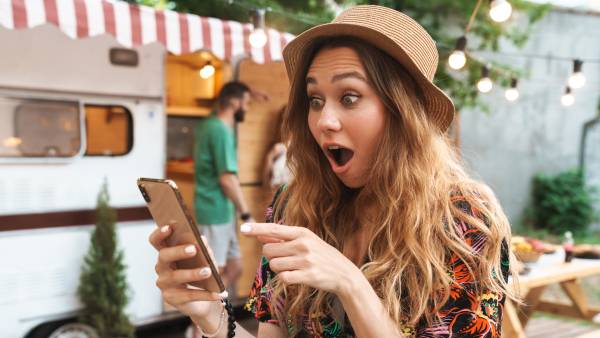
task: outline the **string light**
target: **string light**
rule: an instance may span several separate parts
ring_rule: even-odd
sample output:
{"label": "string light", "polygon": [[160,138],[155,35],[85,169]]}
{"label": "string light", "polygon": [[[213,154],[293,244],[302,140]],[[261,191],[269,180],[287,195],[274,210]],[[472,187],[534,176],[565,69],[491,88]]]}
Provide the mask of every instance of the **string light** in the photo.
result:
{"label": "string light", "polygon": [[466,62],[466,57],[465,52],[467,41],[466,36],[462,36],[457,39],[456,45],[454,51],[450,54],[448,62],[450,67],[455,70],[460,70],[465,66]]}
{"label": "string light", "polygon": [[568,82],[569,86],[574,89],[578,89],[583,87],[585,85],[586,79],[581,70],[582,68],[583,61],[576,58],[573,62],[573,72],[571,76],[569,77]]}
{"label": "string light", "polygon": [[496,22],[503,22],[509,19],[512,13],[512,6],[508,1],[504,0],[492,0],[491,2],[489,14],[492,20]]}
{"label": "string light", "polygon": [[[462,69],[466,65],[467,59],[466,54],[467,34],[469,33],[481,4],[483,0],[478,0],[473,9],[464,31],[464,35],[457,39],[455,46],[448,59],[448,64],[451,69],[458,70]],[[586,81],[585,77],[581,71],[583,62],[580,58],[573,61],[573,72],[568,80],[568,86],[561,98],[561,103],[565,106],[569,106],[573,104],[575,99],[570,89],[579,89],[584,86]],[[503,22],[509,19],[512,13],[512,5],[506,0],[489,0],[490,4],[489,16],[496,22]],[[471,54],[468,57],[477,63],[482,64],[481,73],[481,77],[477,84],[477,89],[482,93],[488,93],[493,89],[494,85],[492,81],[489,77],[489,67],[485,65],[484,61]],[[505,92],[505,97],[508,101],[513,102],[517,100],[520,94],[517,88],[517,79],[512,76],[509,89],[508,87]],[[571,60],[571,58],[561,57],[555,57],[544,55],[526,55],[520,54],[515,56],[522,56],[547,59],[560,60]],[[449,46],[438,45],[438,47],[449,50]],[[592,59],[585,62],[600,62],[600,60],[596,60]],[[500,55],[511,55],[507,53],[495,52]],[[504,73],[502,69],[499,70]]]}
{"label": "string light", "polygon": [[565,92],[561,97],[561,104],[566,107],[573,105],[575,101],[575,98],[571,91],[571,89],[568,85],[565,90]]}
{"label": "string light", "polygon": [[483,65],[481,71],[481,79],[478,81],[477,86],[478,90],[483,93],[487,93],[491,91],[493,87],[493,83],[489,77],[489,70],[487,66]]}
{"label": "string light", "polygon": [[200,69],[199,74],[202,79],[207,79],[211,77],[215,74],[215,68],[209,60],[204,66]]}
{"label": "string light", "polygon": [[250,45],[254,48],[263,48],[267,42],[267,36],[265,30],[265,9],[257,9],[253,11],[253,22],[254,28],[249,37]]}
{"label": "string light", "polygon": [[[319,19],[315,19],[305,16],[291,15],[286,12],[271,8],[261,9],[256,9],[254,5],[241,0],[222,0],[231,5],[236,5],[248,10],[252,10],[252,19],[255,28],[251,33],[249,38],[252,48],[262,48],[266,44],[268,39],[265,30],[265,12],[268,11],[292,19],[312,25],[316,25],[322,23]],[[576,101],[571,89],[577,89],[583,87],[586,81],[585,77],[581,71],[583,61],[579,59],[573,61],[573,73],[568,80],[569,85],[561,97],[561,103],[566,106],[572,105]],[[512,14],[512,5],[506,0],[489,0],[490,4],[489,17],[496,22],[503,22],[509,19]],[[466,64],[467,59],[466,54],[466,50],[467,38],[463,36],[457,40],[456,45],[448,60],[450,68],[457,70],[462,69]],[[489,76],[489,66],[482,66],[481,77],[477,84],[477,89],[482,93],[488,93],[493,89],[494,85]],[[516,55],[505,52],[495,52],[496,55],[519,56],[530,58],[536,58],[548,60],[571,60],[571,58],[532,54],[520,54]],[[517,78],[511,78],[511,85],[505,92],[505,96],[507,100],[512,102],[517,100],[520,94],[517,88]],[[465,35],[469,32],[481,4],[482,0],[478,0],[472,12],[468,23],[465,29]],[[485,64],[485,61],[478,59],[472,55],[468,57],[481,64]],[[596,63],[600,61],[596,59],[587,59],[586,62],[592,62]],[[441,46],[441,48],[449,49],[449,46]],[[498,71],[504,71],[500,69]]]}
{"label": "string light", "polygon": [[517,83],[518,83],[516,78],[512,78],[510,88],[508,88],[505,92],[505,97],[508,101],[512,102],[516,101],[519,97],[519,92],[517,88]]}

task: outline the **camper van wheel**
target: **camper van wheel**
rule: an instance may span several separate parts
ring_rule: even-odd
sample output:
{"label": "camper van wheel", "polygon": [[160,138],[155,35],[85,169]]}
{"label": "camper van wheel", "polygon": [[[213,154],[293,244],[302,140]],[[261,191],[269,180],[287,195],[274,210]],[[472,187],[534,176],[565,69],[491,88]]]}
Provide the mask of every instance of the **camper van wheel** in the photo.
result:
{"label": "camper van wheel", "polygon": [[84,324],[72,322],[67,322],[63,321],[58,323],[47,323],[37,328],[26,337],[29,338],[99,338],[94,328]]}
{"label": "camper van wheel", "polygon": [[50,334],[48,338],[98,338],[98,335],[95,329],[85,324],[77,323],[71,323],[59,327],[55,331]]}

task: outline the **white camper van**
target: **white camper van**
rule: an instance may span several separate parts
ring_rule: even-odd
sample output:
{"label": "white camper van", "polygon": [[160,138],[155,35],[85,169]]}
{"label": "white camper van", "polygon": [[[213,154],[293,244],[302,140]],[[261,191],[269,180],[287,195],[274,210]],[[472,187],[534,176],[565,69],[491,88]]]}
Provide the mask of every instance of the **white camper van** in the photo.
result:
{"label": "white camper van", "polygon": [[159,291],[154,285],[155,252],[147,243],[147,235],[156,227],[149,217],[135,182],[138,177],[163,177],[165,168],[165,115],[163,111],[164,47],[152,45],[124,52],[137,54],[138,65],[133,67],[111,63],[109,50],[120,47],[114,39],[106,35],[84,40],[72,40],[52,26],[42,26],[30,30],[10,31],[0,27],[0,41],[3,47],[0,62],[0,311],[0,337],[23,337],[41,324],[53,326],[53,321],[76,316],[79,307],[76,292],[82,260],[88,249],[97,194],[104,180],[108,182],[111,204],[118,212],[118,235],[120,248],[124,251],[131,297],[127,311],[135,325],[164,319],[163,305]]}

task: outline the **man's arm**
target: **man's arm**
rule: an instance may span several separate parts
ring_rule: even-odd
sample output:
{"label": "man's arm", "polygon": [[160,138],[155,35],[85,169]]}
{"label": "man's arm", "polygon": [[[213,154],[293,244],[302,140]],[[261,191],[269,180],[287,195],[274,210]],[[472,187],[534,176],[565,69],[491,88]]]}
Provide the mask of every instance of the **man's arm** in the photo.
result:
{"label": "man's arm", "polygon": [[233,202],[238,212],[243,213],[249,213],[249,210],[243,195],[239,181],[239,180],[236,174],[228,172],[224,172],[219,178],[219,181],[221,188],[226,196]]}

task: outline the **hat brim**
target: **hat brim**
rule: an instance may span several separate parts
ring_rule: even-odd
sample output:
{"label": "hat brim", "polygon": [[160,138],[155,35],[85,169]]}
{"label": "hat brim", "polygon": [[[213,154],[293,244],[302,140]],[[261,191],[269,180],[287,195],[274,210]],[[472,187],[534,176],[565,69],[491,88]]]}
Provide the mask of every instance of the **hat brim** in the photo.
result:
{"label": "hat brim", "polygon": [[438,126],[442,131],[446,131],[454,118],[455,110],[452,100],[420,71],[411,59],[398,44],[381,32],[364,26],[344,23],[327,23],[312,28],[302,33],[287,44],[283,51],[284,60],[289,79],[293,85],[299,62],[312,50],[311,45],[318,40],[329,37],[342,36],[354,36],[372,45],[388,54],[403,66],[406,71],[412,76],[423,93],[426,112],[434,124]]}

